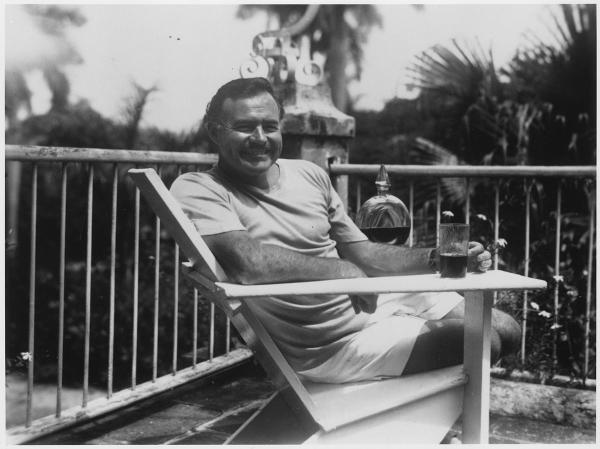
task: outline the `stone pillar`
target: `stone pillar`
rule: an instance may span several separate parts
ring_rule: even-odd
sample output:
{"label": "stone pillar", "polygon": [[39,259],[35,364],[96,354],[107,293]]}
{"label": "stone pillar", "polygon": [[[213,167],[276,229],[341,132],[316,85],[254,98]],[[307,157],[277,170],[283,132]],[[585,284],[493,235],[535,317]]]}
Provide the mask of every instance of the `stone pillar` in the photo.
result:
{"label": "stone pillar", "polygon": [[[282,157],[287,158],[305,159],[315,163],[327,171],[329,163],[348,163],[349,149],[350,144],[355,134],[355,119],[336,109],[332,102],[329,87],[322,82],[315,86],[310,86],[294,82],[275,84],[276,93],[284,105],[285,113],[282,123],[283,145]],[[347,176],[340,176],[334,184],[347,210],[348,192]]]}

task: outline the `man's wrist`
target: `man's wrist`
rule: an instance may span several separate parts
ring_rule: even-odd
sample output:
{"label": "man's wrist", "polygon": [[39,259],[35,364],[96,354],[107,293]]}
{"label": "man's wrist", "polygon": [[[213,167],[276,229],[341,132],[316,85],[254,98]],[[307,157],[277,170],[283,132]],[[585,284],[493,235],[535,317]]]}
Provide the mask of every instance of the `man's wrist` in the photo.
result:
{"label": "man's wrist", "polygon": [[430,250],[429,256],[428,265],[431,271],[435,272],[439,270],[439,251],[436,247]]}

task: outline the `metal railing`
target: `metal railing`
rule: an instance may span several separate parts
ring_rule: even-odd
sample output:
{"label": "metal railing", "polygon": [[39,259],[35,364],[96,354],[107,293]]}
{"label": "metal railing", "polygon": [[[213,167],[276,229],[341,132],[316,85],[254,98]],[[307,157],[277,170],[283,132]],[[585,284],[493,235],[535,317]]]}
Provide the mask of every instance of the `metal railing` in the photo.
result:
{"label": "metal railing", "polygon": [[[19,204],[29,207],[29,235],[18,242],[17,253],[29,248],[27,268],[21,273],[14,253],[6,269],[13,271],[7,283],[28,285],[27,323],[22,323],[27,329],[27,352],[21,350],[21,359],[27,369],[27,395],[24,425],[9,429],[8,433],[11,443],[24,442],[71,424],[75,421],[91,418],[236,364],[252,356],[246,348],[231,349],[230,320],[217,320],[214,306],[201,298],[196,290],[179,279],[179,248],[171,239],[167,243],[160,222],[140,200],[139,191],[126,176],[127,168],[135,166],[152,166],[172,181],[177,175],[189,170],[203,170],[216,162],[216,155],[210,154],[20,146],[6,145],[7,173],[17,168],[21,181]],[[58,314],[56,334],[56,406],[54,415],[34,420],[34,377],[39,343],[36,339],[42,320],[50,320],[49,316],[41,317],[36,309],[42,301],[44,315],[49,309],[46,303],[51,300],[57,302]],[[77,338],[73,332],[65,332],[66,321],[73,322],[67,302],[76,310],[79,299],[83,304],[83,370],[81,380],[81,405],[63,410],[63,384],[65,367],[73,368],[73,354],[64,354],[65,337]],[[84,249],[83,288],[78,291],[80,296],[69,302],[68,276],[69,268],[81,261],[69,255],[77,230],[68,230],[68,220],[81,210],[72,201],[83,196],[85,201],[84,219],[79,222],[85,230],[81,245]],[[172,322],[170,370],[159,369],[159,322],[168,302],[171,309]],[[48,240],[58,240],[58,253],[51,255],[58,267],[56,279],[56,298],[47,298],[47,291],[39,293],[40,273],[49,271],[47,253],[43,267],[39,255],[48,251]],[[95,333],[105,334],[108,341],[105,367],[90,366],[92,340],[96,341],[92,324],[92,316],[106,324],[107,329],[94,328]],[[115,343],[117,321],[123,323],[124,318],[117,315],[117,302],[126,300],[132,308],[127,326],[132,326],[128,352]],[[130,359],[130,386],[114,392],[116,347]],[[91,369],[106,371],[105,397],[89,401]],[[140,305],[152,309],[152,342],[139,343]],[[208,333],[204,361],[198,359],[199,327],[198,311],[201,307],[208,316]],[[141,385],[138,356],[143,346],[152,348],[151,373]],[[107,269],[100,268],[105,260],[97,261],[94,256],[100,235],[110,234]],[[184,298],[193,304],[185,309],[192,314],[191,327],[183,339],[179,325],[183,319],[179,304]],[[142,266],[140,243],[145,239],[153,243],[152,263]],[[96,209],[108,205],[110,219],[101,221],[111,229],[103,229],[95,222],[104,212]],[[145,275],[145,292],[154,290],[151,297],[140,297],[142,271],[152,272],[152,279]],[[7,308],[15,307],[21,297],[8,288]],[[107,293],[108,297],[107,317],[92,314],[92,308],[102,308]],[[117,291],[124,286],[118,276],[131,279],[131,294]],[[187,354],[182,354],[178,343],[189,338],[193,343]],[[129,240],[129,254],[118,254],[117,243]],[[219,333],[224,340],[220,357],[215,354],[216,337]],[[93,287],[103,282],[108,284],[108,291],[94,291]],[[53,222],[60,223],[56,235],[47,232]],[[171,291],[164,291],[165,278],[171,278]],[[168,274],[160,267],[166,263],[173,268]],[[40,213],[47,217],[40,227]],[[52,184],[60,186],[58,193],[53,191]],[[145,210],[148,216],[144,225],[142,215]],[[133,235],[119,236],[123,232],[130,233],[133,227]],[[184,358],[189,366],[179,366]],[[21,209],[19,217],[28,215]],[[117,267],[130,264],[126,270]],[[120,207],[123,202],[127,211]]]}
{"label": "metal railing", "polygon": [[[20,228],[29,232],[18,243],[16,254],[27,260],[13,267],[27,267],[8,280],[28,287],[27,331],[28,347],[26,356],[27,382],[27,399],[25,425],[8,430],[16,442],[22,442],[80,420],[94,417],[239,362],[251,356],[247,349],[230,349],[231,335],[229,321],[216,322],[214,306],[203,300],[193,288],[179,280],[179,250],[172,240],[166,241],[160,222],[140,200],[139,192],[125,175],[129,166],[155,166],[167,184],[179,174],[189,170],[204,169],[216,161],[216,155],[192,153],[40,147],[6,145],[6,160],[17,165],[22,178],[20,198],[22,206],[27,205],[29,216],[22,209],[19,213]],[[470,167],[408,166],[388,165],[388,171],[395,179],[400,176],[409,180],[408,194],[411,216],[416,217],[415,187],[420,179],[435,179],[435,223],[439,225],[443,199],[442,179],[448,177],[463,177],[468,192],[464,204],[466,220],[471,216],[471,189],[475,178],[494,178],[494,239],[499,238],[500,220],[500,178],[525,180],[526,211],[524,275],[529,275],[531,187],[533,178],[595,179],[595,167]],[[56,352],[56,414],[33,420],[34,382],[38,325],[49,316],[36,316],[36,306],[55,300],[57,309]],[[74,328],[83,329],[83,370],[81,376],[82,405],[63,410],[62,397],[68,320]],[[585,327],[585,374],[589,365],[594,245],[593,247],[595,199],[591,190],[589,202],[589,244],[588,248]],[[376,177],[378,166],[330,165],[330,176],[354,175],[356,208],[366,196],[360,176]],[[73,222],[78,207],[72,202],[80,200],[85,195],[82,225],[84,255],[73,255],[69,249],[78,232],[69,230],[69,217]],[[170,367],[160,368],[166,353],[161,342],[159,324],[164,314],[172,314],[170,344]],[[98,332],[106,343],[106,363],[103,368],[90,367],[90,357]],[[105,372],[105,398],[89,400],[90,377],[104,378],[90,372],[91,368]],[[127,359],[130,374],[128,384],[115,392],[115,360]],[[198,331],[202,320],[207,320],[207,352],[205,360],[198,362]],[[151,346],[151,372],[141,384],[138,354]],[[57,287],[51,293],[35,290],[46,277],[49,263],[57,266],[57,275],[45,283]],[[525,356],[529,305],[526,293],[523,298],[522,358]],[[189,366],[182,368],[182,332],[191,332]],[[562,199],[559,186],[557,198],[556,233],[560,237]],[[69,294],[69,286],[82,270],[83,288]],[[122,341],[123,318],[127,314],[131,333],[129,342]],[[560,238],[556,238],[555,276],[560,276]],[[146,322],[152,323],[147,334],[151,340],[140,345],[139,336]],[[57,254],[45,254],[48,239],[58,240]],[[215,358],[216,336],[221,333],[224,354]],[[104,314],[96,320],[92,309],[104,307],[105,295],[109,300]],[[69,310],[77,307],[77,301],[83,302],[83,312],[70,319]],[[119,301],[131,307],[130,312],[119,314]],[[107,246],[106,258],[99,261],[93,257]],[[21,299],[7,297],[7,309]],[[182,328],[180,323],[187,322],[187,312],[192,313],[191,324]],[[93,289],[94,282],[102,282],[103,293]],[[554,320],[559,314],[558,298],[554,305]],[[45,216],[43,229],[39,229],[40,214]],[[409,244],[418,244],[412,231]],[[110,211],[97,210],[107,203]],[[171,272],[164,272],[162,265],[169,265]],[[560,299],[558,281],[555,296]],[[493,264],[499,266],[497,254]],[[7,164],[7,171],[16,169]],[[47,224],[58,223],[55,229]],[[129,290],[123,291],[125,281]],[[141,315],[151,318],[139,320]],[[70,361],[75,354],[67,354]]]}

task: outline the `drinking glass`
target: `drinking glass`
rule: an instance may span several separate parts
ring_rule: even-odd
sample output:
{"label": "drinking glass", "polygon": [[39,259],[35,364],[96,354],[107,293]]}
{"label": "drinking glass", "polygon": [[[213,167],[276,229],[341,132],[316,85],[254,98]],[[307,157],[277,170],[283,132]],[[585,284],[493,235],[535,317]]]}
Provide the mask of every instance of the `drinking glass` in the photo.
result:
{"label": "drinking glass", "polygon": [[440,271],[441,277],[458,278],[466,276],[467,268],[469,233],[469,225],[465,224],[449,223],[440,224],[439,233],[440,244],[439,251]]}

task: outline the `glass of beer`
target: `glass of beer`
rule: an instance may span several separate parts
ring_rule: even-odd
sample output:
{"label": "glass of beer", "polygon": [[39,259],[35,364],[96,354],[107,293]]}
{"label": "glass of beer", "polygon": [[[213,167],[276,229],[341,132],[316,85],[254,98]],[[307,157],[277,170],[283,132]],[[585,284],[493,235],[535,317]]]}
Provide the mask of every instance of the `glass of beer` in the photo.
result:
{"label": "glass of beer", "polygon": [[469,239],[469,225],[465,224],[451,223],[442,223],[439,229],[439,256],[441,277],[458,278],[466,276],[467,268],[468,245]]}

